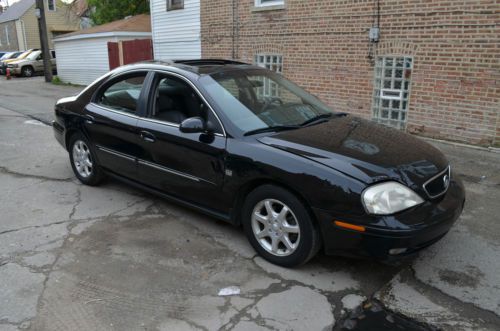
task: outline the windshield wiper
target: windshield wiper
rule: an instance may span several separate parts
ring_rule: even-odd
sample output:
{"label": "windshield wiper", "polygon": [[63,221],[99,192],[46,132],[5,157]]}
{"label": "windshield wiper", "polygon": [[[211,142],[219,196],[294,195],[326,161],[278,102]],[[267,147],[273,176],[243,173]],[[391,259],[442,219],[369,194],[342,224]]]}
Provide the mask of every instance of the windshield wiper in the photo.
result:
{"label": "windshield wiper", "polygon": [[292,125],[276,125],[278,126],[273,126],[252,130],[245,133],[244,136],[247,136],[261,133],[270,132],[274,132],[290,130],[300,128],[300,126]]}
{"label": "windshield wiper", "polygon": [[302,127],[317,124],[323,122],[328,119],[329,119],[333,116],[338,117],[342,117],[348,115],[345,113],[324,113],[326,114],[321,114],[307,120],[301,124],[299,125]]}

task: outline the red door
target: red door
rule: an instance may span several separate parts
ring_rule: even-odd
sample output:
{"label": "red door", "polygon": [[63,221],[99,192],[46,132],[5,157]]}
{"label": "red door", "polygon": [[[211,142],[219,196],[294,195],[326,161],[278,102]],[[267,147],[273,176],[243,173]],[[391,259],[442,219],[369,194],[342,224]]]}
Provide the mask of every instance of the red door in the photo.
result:
{"label": "red door", "polygon": [[108,50],[109,64],[110,70],[112,70],[120,66],[120,62],[119,47],[118,43],[114,42],[108,42]]}
{"label": "red door", "polygon": [[124,41],[122,42],[123,50],[123,64],[129,64],[141,61],[151,60],[153,59],[152,44],[152,39],[143,39],[141,40],[136,40]]}
{"label": "red door", "polygon": [[141,40],[134,40],[115,42],[108,42],[108,52],[110,71],[120,66],[137,62],[141,61],[152,60],[153,58],[152,39],[143,39]]}

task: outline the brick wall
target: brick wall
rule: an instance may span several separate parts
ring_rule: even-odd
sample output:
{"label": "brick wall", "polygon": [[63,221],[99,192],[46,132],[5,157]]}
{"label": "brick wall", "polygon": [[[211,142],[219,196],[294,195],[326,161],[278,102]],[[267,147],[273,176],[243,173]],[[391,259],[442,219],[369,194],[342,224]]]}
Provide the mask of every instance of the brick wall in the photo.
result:
{"label": "brick wall", "polygon": [[346,111],[368,118],[372,117],[372,104],[374,67],[369,55],[411,55],[414,61],[407,130],[415,134],[431,137],[487,146],[500,145],[500,64],[500,49],[499,8],[497,0],[440,1],[436,0],[380,0],[380,23],[381,38],[379,44],[369,45],[367,31],[376,18],[376,0],[313,0],[309,1],[287,0],[283,9],[256,11],[253,0],[201,0],[201,32],[203,57],[231,58],[234,52],[235,58],[252,63],[256,53],[278,53],[283,55],[285,76],[297,82],[339,111]]}
{"label": "brick wall", "polygon": [[[16,26],[14,21],[0,23],[0,51],[14,51],[18,50],[18,42],[17,37]],[[8,32],[8,37],[7,35]]]}

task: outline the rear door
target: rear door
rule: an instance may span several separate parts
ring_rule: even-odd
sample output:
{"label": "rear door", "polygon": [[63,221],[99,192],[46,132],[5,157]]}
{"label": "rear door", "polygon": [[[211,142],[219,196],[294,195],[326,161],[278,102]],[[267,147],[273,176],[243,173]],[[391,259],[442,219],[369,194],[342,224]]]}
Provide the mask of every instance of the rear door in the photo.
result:
{"label": "rear door", "polygon": [[[141,155],[138,161],[138,167],[140,180],[150,186],[176,197],[205,208],[220,212],[225,212],[220,196],[224,178],[224,163],[226,140],[222,126],[211,109],[191,83],[180,75],[156,73],[155,79],[151,79],[151,92],[149,93],[148,112],[147,116],[139,119],[138,124],[138,129],[141,136]],[[216,131],[212,134],[200,133],[184,133],[179,130],[179,125],[184,119],[198,116],[211,122]]]}
{"label": "rear door", "polygon": [[96,93],[92,102],[85,107],[85,130],[94,145],[100,165],[112,172],[133,180],[137,180],[137,158],[141,149],[141,143],[137,128],[138,117],[145,112],[143,104],[143,88],[148,74],[145,70],[140,72],[128,73],[113,78],[102,86]]}

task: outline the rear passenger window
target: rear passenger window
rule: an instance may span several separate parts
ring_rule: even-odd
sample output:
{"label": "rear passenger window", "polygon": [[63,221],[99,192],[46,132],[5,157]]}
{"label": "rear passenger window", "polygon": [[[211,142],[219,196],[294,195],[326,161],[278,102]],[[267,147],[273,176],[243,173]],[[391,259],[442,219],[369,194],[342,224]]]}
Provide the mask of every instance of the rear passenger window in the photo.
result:
{"label": "rear passenger window", "polygon": [[113,84],[100,93],[98,98],[97,103],[103,106],[128,113],[135,114],[137,110],[138,101],[146,77],[146,73],[141,73],[140,75],[130,76]]}

